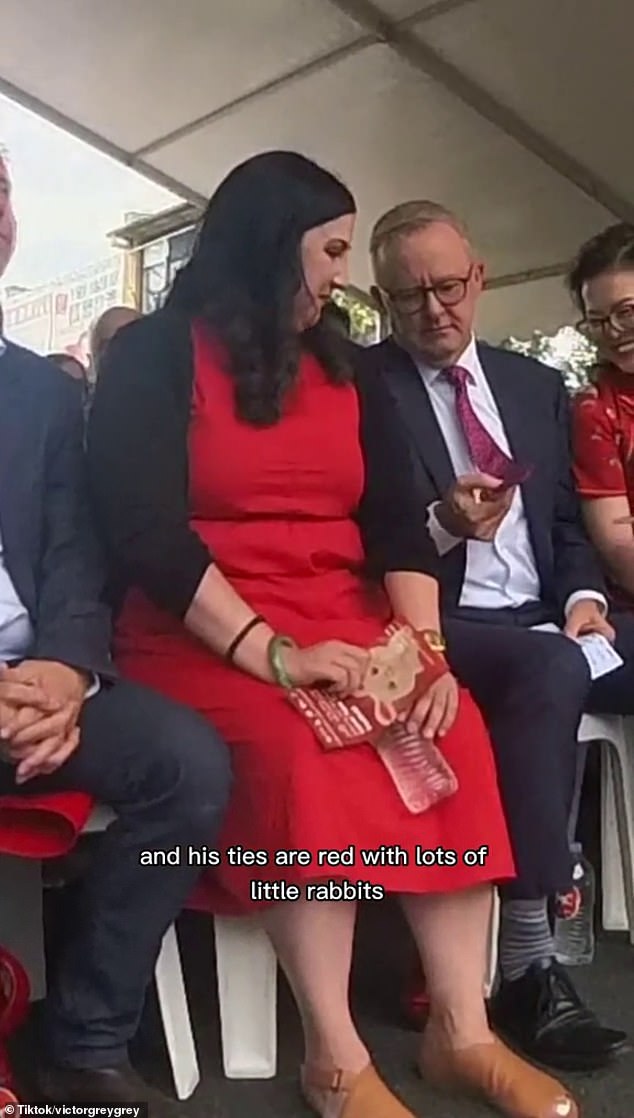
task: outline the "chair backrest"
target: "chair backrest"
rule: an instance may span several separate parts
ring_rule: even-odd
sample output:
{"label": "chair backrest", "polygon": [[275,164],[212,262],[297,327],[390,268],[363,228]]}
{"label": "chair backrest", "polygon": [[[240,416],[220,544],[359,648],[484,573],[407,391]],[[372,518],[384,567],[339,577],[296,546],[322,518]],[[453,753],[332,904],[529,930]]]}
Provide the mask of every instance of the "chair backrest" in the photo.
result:
{"label": "chair backrest", "polygon": [[114,820],[115,814],[110,808],[99,804],[92,812],[83,829],[82,833],[97,833],[105,830],[110,823]]}

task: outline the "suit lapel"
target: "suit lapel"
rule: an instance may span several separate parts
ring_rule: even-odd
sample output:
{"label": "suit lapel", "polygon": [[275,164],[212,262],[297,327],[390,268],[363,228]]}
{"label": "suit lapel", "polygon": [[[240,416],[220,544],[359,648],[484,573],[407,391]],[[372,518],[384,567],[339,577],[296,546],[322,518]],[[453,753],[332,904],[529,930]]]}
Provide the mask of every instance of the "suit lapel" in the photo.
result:
{"label": "suit lapel", "polygon": [[385,381],[398,408],[400,416],[409,434],[413,446],[427,474],[431,476],[440,496],[445,493],[455,478],[454,471],[442,432],[437,421],[426,389],[411,357],[399,346],[390,339],[384,345],[382,368]]}

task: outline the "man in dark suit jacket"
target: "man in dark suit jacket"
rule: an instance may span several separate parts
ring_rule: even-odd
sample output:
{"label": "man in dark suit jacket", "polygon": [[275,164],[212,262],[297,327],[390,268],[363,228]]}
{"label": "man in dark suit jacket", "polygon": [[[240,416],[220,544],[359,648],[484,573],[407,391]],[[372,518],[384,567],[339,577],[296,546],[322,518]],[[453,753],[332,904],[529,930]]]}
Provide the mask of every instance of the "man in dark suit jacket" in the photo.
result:
{"label": "man in dark suit jacket", "polygon": [[518,879],[503,893],[500,947],[501,982],[492,1006],[498,1027],[528,1054],[553,1067],[587,1069],[603,1064],[623,1047],[624,1033],[602,1028],[580,1001],[567,973],[555,960],[547,907],[548,896],[571,889],[571,860],[568,831],[576,768],[578,723],[585,708],[624,713],[634,710],[634,634],[630,625],[619,626],[617,646],[630,662],[592,684],[589,666],[575,638],[592,632],[614,640],[602,576],[582,527],[570,469],[567,396],[560,375],[532,360],[477,343],[473,331],[476,303],[483,286],[483,269],[458,218],[434,203],[414,202],[397,207],[376,223],[371,248],[379,297],[392,322],[393,336],[364,354],[368,374],[386,378],[410,446],[422,509],[442,559],[441,590],[445,633],[454,669],[481,706],[491,732],[518,872]]}
{"label": "man in dark suit jacket", "polygon": [[[41,1075],[41,1091],[51,1101],[126,1104],[148,1098],[148,1089],[128,1065],[127,1044],[135,1034],[163,935],[184,905],[200,871],[183,856],[178,866],[141,866],[140,852],[213,843],[229,793],[228,752],[211,727],[192,712],[134,685],[117,681],[110,654],[110,618],[101,600],[103,588],[102,564],[92,533],[84,484],[83,427],[80,398],[68,376],[51,363],[0,338],[0,768],[0,794],[78,790],[113,808],[117,818],[104,836],[86,886],[86,896],[47,1000],[47,1064]],[[8,170],[0,159],[0,276],[8,263],[15,241]]]}

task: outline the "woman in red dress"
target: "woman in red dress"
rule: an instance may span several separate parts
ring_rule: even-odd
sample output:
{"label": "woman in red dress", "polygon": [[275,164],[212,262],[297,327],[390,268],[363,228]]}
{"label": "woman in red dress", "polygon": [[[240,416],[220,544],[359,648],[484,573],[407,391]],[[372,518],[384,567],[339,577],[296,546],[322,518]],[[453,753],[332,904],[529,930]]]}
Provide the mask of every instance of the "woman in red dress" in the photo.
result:
{"label": "woman in red dress", "polygon": [[[331,175],[298,154],[277,152],[255,157],[232,172],[211,199],[191,262],[181,273],[165,309],[125,330],[110,345],[88,432],[92,480],[120,604],[115,649],[121,671],[203,711],[231,744],[235,784],[223,834],[220,864],[203,881],[197,902],[213,912],[260,914],[297,999],[305,1036],[304,1094],[315,1111],[327,1118],[406,1118],[410,1114],[379,1078],[350,1015],[348,992],[356,903],[369,887],[399,894],[427,975],[432,1006],[419,1060],[423,1075],[441,1085],[478,1090],[514,1118],[571,1118],[577,1110],[560,1085],[509,1053],[489,1032],[482,993],[493,882],[514,874],[489,740],[476,706],[446,670],[410,712],[408,721],[429,737],[436,737],[459,782],[458,790],[421,815],[408,811],[372,745],[325,752],[307,721],[289,704],[286,688],[330,684],[344,694],[359,687],[367,662],[367,650],[396,615],[418,630],[439,630],[435,556],[420,510],[413,504],[408,460],[380,382],[355,377],[346,343],[321,320],[334,288],[345,282],[356,207],[348,190]],[[383,845],[409,851],[409,864],[363,866],[358,851]],[[308,886],[346,878],[353,899],[309,899]],[[456,851],[456,864],[416,865],[415,847]],[[358,855],[355,864],[335,870],[319,852],[346,850],[352,845]],[[276,903],[257,904],[250,891],[253,878],[278,891]],[[281,899],[280,882],[299,887],[299,900]],[[258,854],[258,864],[241,864],[235,847]],[[479,859],[462,854],[483,846],[489,855]],[[286,866],[284,851],[306,852]]]}
{"label": "woman in red dress", "polygon": [[629,609],[634,608],[634,535],[630,519],[634,514],[634,225],[618,224],[610,227],[582,247],[570,276],[571,292],[584,317],[577,327],[598,347],[601,363],[595,372],[594,383],[576,397],[573,413],[575,473],[588,529],[609,577],[615,603]]}

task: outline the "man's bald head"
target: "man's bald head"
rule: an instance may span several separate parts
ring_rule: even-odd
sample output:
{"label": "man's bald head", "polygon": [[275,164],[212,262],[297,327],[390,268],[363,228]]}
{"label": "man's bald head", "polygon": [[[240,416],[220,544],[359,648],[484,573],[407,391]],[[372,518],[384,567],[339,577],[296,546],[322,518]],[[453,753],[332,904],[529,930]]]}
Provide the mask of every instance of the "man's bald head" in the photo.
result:
{"label": "man's bald head", "polygon": [[110,341],[122,328],[141,317],[140,312],[133,308],[126,306],[116,306],[110,308],[101,315],[94,324],[91,332],[90,349],[94,371],[98,374],[100,362]]}
{"label": "man's bald head", "polygon": [[388,314],[397,340],[433,367],[442,368],[455,362],[465,350],[473,333],[476,303],[483,286],[484,269],[474,252],[464,223],[447,208],[431,201],[410,201],[395,207],[378,219],[372,232],[370,248],[377,287],[374,293]]}
{"label": "man's bald head", "polygon": [[16,244],[16,222],[12,204],[11,185],[9,170],[5,157],[0,152],[0,278],[4,273],[13,255]]}
{"label": "man's bald head", "polygon": [[428,200],[412,200],[397,205],[386,212],[378,219],[373,228],[370,240],[370,250],[374,272],[377,283],[381,284],[381,277],[389,267],[391,257],[397,254],[399,244],[410,235],[438,223],[448,226],[454,230],[467,245],[469,241],[468,231],[462,220],[449,209],[438,203]]}

